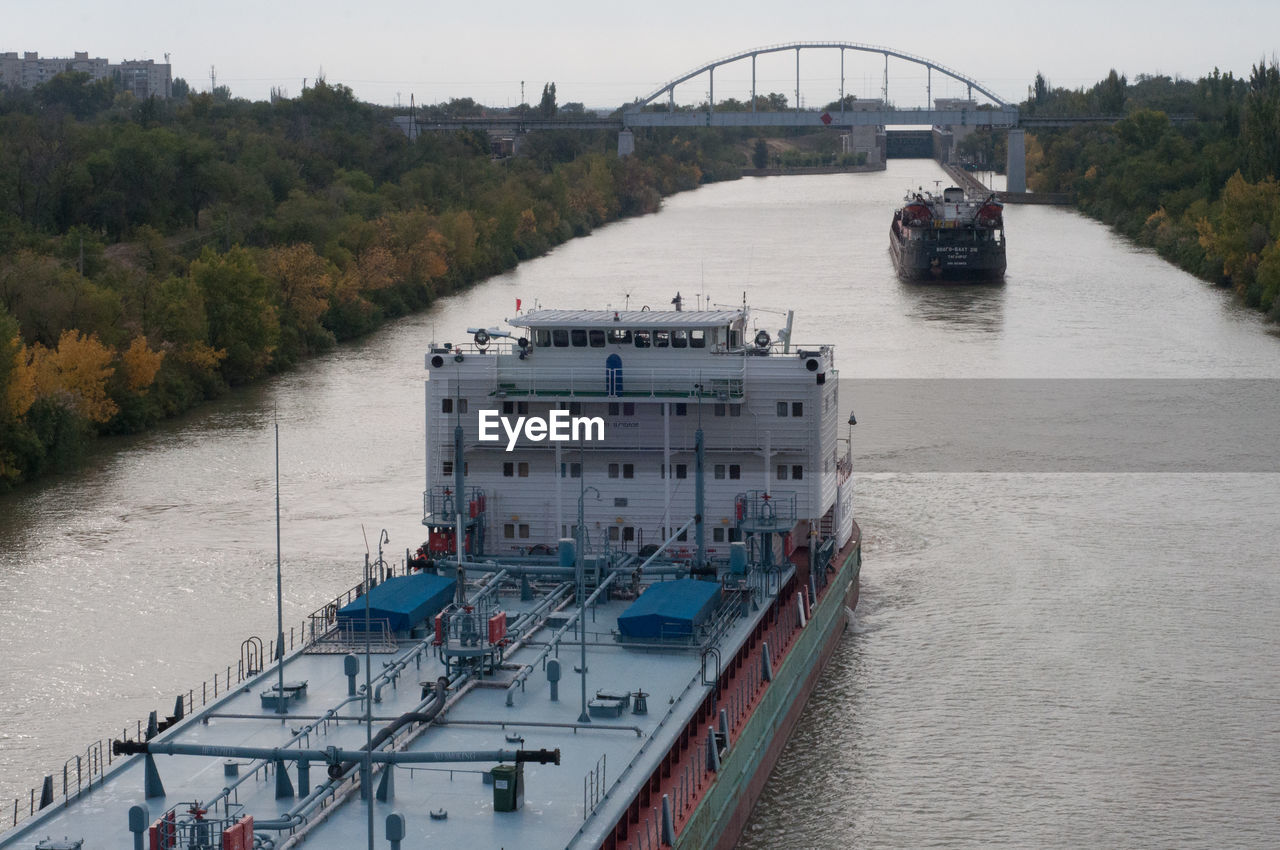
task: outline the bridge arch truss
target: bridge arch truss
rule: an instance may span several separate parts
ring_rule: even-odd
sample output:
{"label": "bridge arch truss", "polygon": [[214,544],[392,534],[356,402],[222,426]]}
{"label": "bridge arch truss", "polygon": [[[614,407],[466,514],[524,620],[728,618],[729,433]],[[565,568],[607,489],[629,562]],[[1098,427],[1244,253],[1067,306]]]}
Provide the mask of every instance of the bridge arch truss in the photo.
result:
{"label": "bridge arch truss", "polygon": [[753,113],[756,108],[756,58],[762,55],[790,51],[796,52],[796,109],[799,110],[800,70],[800,53],[804,50],[826,50],[837,49],[841,51],[841,75],[840,96],[842,103],[845,96],[844,85],[844,50],[883,55],[885,59],[885,91],[887,96],[889,57],[924,66],[928,71],[928,106],[932,109],[932,72],[936,71],[967,86],[970,92],[977,91],[1005,110],[1012,106],[976,80],[948,67],[923,57],[886,47],[852,42],[820,41],[815,42],[794,42],[755,48],[712,61],[670,80],[644,98],[630,105],[626,111],[631,112],[639,111],[666,95],[674,112],[674,91],[677,86],[705,73],[709,75],[710,85],[709,108],[714,112],[714,75],[717,68],[750,58],[752,65],[751,104]]}

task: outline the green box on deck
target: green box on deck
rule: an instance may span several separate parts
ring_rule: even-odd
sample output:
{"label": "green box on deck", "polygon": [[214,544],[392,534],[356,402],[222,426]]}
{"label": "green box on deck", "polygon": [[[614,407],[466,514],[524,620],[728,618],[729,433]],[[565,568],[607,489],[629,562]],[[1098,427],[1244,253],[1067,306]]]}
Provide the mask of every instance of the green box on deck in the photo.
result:
{"label": "green box on deck", "polygon": [[493,780],[493,799],[495,812],[507,812],[519,810],[523,803],[523,763],[509,764],[500,764],[491,769]]}

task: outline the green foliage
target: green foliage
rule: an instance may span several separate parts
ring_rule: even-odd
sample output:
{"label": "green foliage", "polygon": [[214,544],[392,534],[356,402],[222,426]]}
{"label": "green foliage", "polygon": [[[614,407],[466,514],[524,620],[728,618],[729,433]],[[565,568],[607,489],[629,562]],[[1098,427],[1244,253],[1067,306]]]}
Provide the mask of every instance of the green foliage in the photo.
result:
{"label": "green foliage", "polygon": [[754,168],[761,169],[765,168],[768,163],[769,154],[767,145],[762,138],[757,138],[754,144],[752,154],[752,164]]}
{"label": "green foliage", "polygon": [[543,118],[550,118],[555,116],[557,111],[556,96],[556,89],[554,81],[544,85],[539,106],[539,115]]}
{"label": "green foliage", "polygon": [[[95,432],[132,432],[341,341],[371,332],[383,319],[406,313],[616,218],[655,211],[664,195],[740,175],[743,130],[641,131],[635,156],[618,159],[615,132],[553,132],[525,136],[523,156],[497,159],[484,132],[427,133],[411,141],[392,125],[392,111],[357,101],[348,87],[320,80],[292,100],[277,93],[270,102],[250,103],[224,89],[196,94],[179,79],[172,100],[137,100],[107,84],[66,74],[35,91],[0,91],[0,336],[0,358],[13,354],[0,368],[0,393],[26,380],[24,402],[0,416],[0,486],[74,464]],[[113,364],[102,370],[104,408],[116,411],[107,421],[90,421],[59,399],[56,389],[31,390],[36,350],[53,351],[68,330],[99,341]],[[465,97],[422,109],[425,119],[481,115],[487,108]],[[158,365],[139,385],[124,366],[131,352]],[[540,109],[556,112],[554,83],[546,84]],[[581,104],[565,104],[558,112],[586,114]]]}
{"label": "green foliage", "polygon": [[190,266],[190,277],[199,290],[206,311],[211,347],[225,352],[220,375],[231,385],[246,383],[265,374],[280,338],[280,325],[268,280],[259,270],[246,249],[236,247],[226,254],[219,254],[209,247]]}
{"label": "green foliage", "polygon": [[[1110,127],[1096,125],[1039,133],[1028,145],[1029,183],[1034,190],[1075,192],[1081,209],[1155,249],[1167,259],[1208,280],[1230,286],[1246,304],[1280,319],[1280,192],[1275,179],[1280,170],[1280,71],[1275,62],[1255,65],[1247,82],[1216,71],[1196,82],[1142,75],[1130,86],[1114,72],[1088,92],[1051,89],[1038,77],[1028,108],[1048,113],[1122,106],[1127,117]],[[1194,116],[1195,121],[1175,125],[1170,114]]]}

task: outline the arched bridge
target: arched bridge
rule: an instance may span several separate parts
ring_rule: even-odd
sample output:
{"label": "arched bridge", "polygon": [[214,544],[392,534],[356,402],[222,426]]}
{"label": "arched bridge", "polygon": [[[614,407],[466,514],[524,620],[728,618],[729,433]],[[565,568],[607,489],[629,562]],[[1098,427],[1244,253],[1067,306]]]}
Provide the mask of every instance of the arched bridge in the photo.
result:
{"label": "arched bridge", "polygon": [[[1018,124],[1018,110],[975,79],[932,60],[886,47],[852,42],[796,42],[756,48],[718,59],[678,76],[624,109],[623,122],[626,127],[657,126],[807,126],[821,124],[839,126],[882,126],[888,124],[934,126],[956,125],[1012,127]],[[840,51],[839,110],[807,111],[800,108],[802,87],[801,56],[804,51]],[[764,112],[757,109],[757,60],[761,55],[795,52],[795,104],[792,110]],[[845,102],[845,56],[846,50],[884,56],[883,97],[878,101]],[[889,63],[890,57],[926,68],[926,109],[894,109],[889,102]],[[715,76],[717,69],[748,60],[751,65],[750,112],[715,110]],[[964,85],[972,102],[975,90],[991,102],[984,109],[970,108],[966,104],[957,108],[935,109],[932,88],[934,72]],[[676,87],[703,76],[707,77],[707,99],[704,111],[677,111],[675,101]],[[668,102],[662,110],[653,109],[664,96]]]}
{"label": "arched bridge", "polygon": [[[1025,185],[1024,147],[1018,108],[975,79],[932,60],[887,47],[852,42],[820,41],[786,43],[755,48],[708,62],[665,83],[651,93],[623,107],[618,148],[620,156],[634,151],[633,127],[821,127],[850,128],[848,144],[860,150],[883,150],[883,128],[889,125],[934,127],[965,132],[980,127],[1010,129],[1008,183],[1011,191],[1022,191]],[[540,129],[618,129],[618,118],[534,118],[525,114],[421,121],[408,116],[397,120],[409,136],[425,130],[481,129],[518,135]],[[802,55],[819,51],[839,51],[840,78],[838,107],[827,110],[802,109]],[[795,55],[795,103],[785,110],[758,109],[757,60],[762,56],[791,52]],[[845,55],[850,52],[883,56],[883,84],[880,99],[848,99],[845,90]],[[898,109],[889,100],[890,58],[926,69],[925,108]],[[751,69],[750,110],[716,109],[715,80],[717,69],[749,60]],[[676,107],[676,88],[706,75],[706,98],[700,107]],[[968,97],[935,100],[932,93],[934,73],[964,86]],[[985,99],[981,104],[974,96],[975,92]]]}

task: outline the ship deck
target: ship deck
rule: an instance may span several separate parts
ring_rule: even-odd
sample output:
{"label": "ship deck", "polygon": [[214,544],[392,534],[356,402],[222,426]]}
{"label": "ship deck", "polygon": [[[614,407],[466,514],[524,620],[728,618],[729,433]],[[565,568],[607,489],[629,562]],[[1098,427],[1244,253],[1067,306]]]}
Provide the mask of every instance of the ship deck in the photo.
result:
{"label": "ship deck", "polygon": [[[617,618],[632,600],[604,601],[586,608],[587,699],[599,692],[646,692],[648,712],[581,723],[580,645],[570,628],[556,653],[564,669],[557,701],[552,701],[544,663],[537,664],[507,706],[507,688],[521,666],[535,663],[560,624],[578,608],[570,592],[567,604],[514,647],[496,672],[452,691],[440,716],[433,723],[408,727],[405,750],[422,753],[559,748],[561,764],[524,764],[524,807],[512,812],[496,811],[489,761],[387,766],[394,772],[391,795],[373,802],[374,836],[383,847],[387,816],[398,811],[405,819],[405,847],[452,846],[545,848],[598,847],[604,842],[714,686],[704,681],[703,653],[691,647],[637,648],[616,643]],[[208,820],[252,815],[257,822],[276,819],[299,803],[300,794],[278,798],[275,762],[237,758],[239,777],[224,775],[225,757],[153,755],[166,795],[144,800],[144,755],[118,759],[98,785],[55,803],[0,838],[0,847],[32,847],[46,837],[85,839],[85,847],[132,847],[127,815],[131,806],[146,804],[149,823],[176,806],[180,820],[192,802],[209,809]],[[160,734],[153,742],[230,746],[358,749],[366,743],[363,701],[349,697],[343,654],[313,654],[304,649],[285,657],[285,682],[306,681],[306,696],[292,701],[283,719],[259,696],[279,680],[275,665]],[[424,694],[446,670],[431,644],[433,635],[411,641],[402,634],[398,650],[370,655],[374,677],[398,661],[405,666],[395,685],[374,683],[373,732],[424,702]],[[306,814],[300,827],[257,835],[273,836],[277,849],[305,837],[306,847],[347,849],[366,844],[370,813],[355,782],[348,781],[324,806]],[[718,639],[719,654],[726,659],[747,639],[793,570],[789,569]],[[518,591],[500,596],[501,607],[514,619],[541,600],[522,601]],[[324,763],[312,763],[309,773],[312,792],[327,781]],[[215,800],[230,785],[229,806]],[[291,784],[297,790],[300,776],[290,763]],[[335,720],[319,720],[329,709],[337,709]],[[365,681],[363,653],[357,686]]]}

